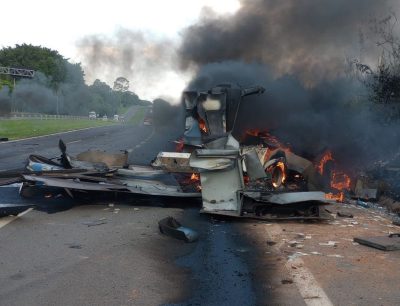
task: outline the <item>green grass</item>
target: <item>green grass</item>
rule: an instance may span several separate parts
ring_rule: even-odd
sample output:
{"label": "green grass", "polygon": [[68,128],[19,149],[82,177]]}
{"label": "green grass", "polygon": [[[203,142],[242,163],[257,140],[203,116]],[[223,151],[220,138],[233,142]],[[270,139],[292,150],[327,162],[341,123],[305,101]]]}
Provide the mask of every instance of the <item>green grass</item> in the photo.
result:
{"label": "green grass", "polygon": [[131,106],[123,106],[121,105],[118,109],[118,113],[119,115],[123,115],[128,111]]}
{"label": "green grass", "polygon": [[146,108],[142,107],[144,108],[139,108],[132,117],[129,121],[130,124],[136,125],[140,124],[143,120],[146,113]]}
{"label": "green grass", "polygon": [[53,119],[46,120],[34,119],[17,119],[15,120],[0,120],[0,137],[7,137],[11,140],[27,138],[30,137],[46,135],[54,133],[92,127],[97,127],[115,124],[115,122],[111,122],[98,120],[80,119],[61,119],[57,120]]}

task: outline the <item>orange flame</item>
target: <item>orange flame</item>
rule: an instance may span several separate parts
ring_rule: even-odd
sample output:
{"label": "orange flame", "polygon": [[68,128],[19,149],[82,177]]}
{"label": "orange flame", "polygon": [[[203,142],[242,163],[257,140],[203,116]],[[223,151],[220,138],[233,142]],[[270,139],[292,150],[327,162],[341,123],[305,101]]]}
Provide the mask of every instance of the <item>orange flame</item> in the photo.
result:
{"label": "orange flame", "polygon": [[207,134],[208,132],[205,121],[201,118],[198,119],[199,125],[199,127],[202,132]]}
{"label": "orange flame", "polygon": [[176,149],[175,147],[176,152],[182,152],[184,147],[184,144],[183,139],[179,139],[181,140],[176,141]]}
{"label": "orange flame", "polygon": [[322,175],[323,173],[325,164],[329,161],[334,161],[331,151],[327,151],[323,156],[316,167],[318,172]]}
{"label": "orange flame", "polygon": [[267,131],[261,131],[257,129],[250,129],[246,131],[246,134],[257,137],[259,137],[263,140],[270,145],[267,147],[272,147],[278,149],[280,149],[286,152],[291,152],[291,148],[287,145],[284,144],[279,141],[279,139]]}
{"label": "orange flame", "polygon": [[[283,184],[284,184],[286,179],[286,173],[285,164],[282,162],[278,162],[274,168],[279,168],[281,173],[281,176],[280,181],[274,181],[274,177],[272,180],[272,185],[276,188],[280,187],[282,183]],[[271,171],[273,169],[272,167]],[[279,180],[278,178],[277,180]]]}
{"label": "orange flame", "polygon": [[191,177],[190,178],[191,181],[199,181],[200,179],[200,175],[196,173],[192,173]]}
{"label": "orange flame", "polygon": [[253,136],[258,136],[260,132],[259,130],[255,129],[250,129],[246,131],[246,134]]}
{"label": "orange flame", "polygon": [[190,183],[192,184],[196,184],[196,190],[201,192],[202,188],[200,184],[200,174],[196,173],[192,173],[191,177],[190,178]]}
{"label": "orange flame", "polygon": [[351,180],[349,177],[349,176],[342,172],[338,172],[334,171],[332,175],[331,186],[333,188],[338,189],[336,190],[350,189]]}
{"label": "orange flame", "polygon": [[[330,187],[339,191],[337,194],[331,193],[326,194],[325,197],[326,199],[335,200],[339,202],[344,202],[344,194],[343,190],[350,190],[351,179],[348,175],[341,171],[333,170],[331,174],[330,183]],[[316,166],[317,171],[322,175],[324,172],[324,168],[325,164],[329,161],[334,161],[334,159],[331,151],[327,151]]]}
{"label": "orange flame", "polygon": [[325,194],[325,198],[329,200],[336,200],[338,202],[343,202],[344,200],[344,192],[341,192],[338,194],[329,193]]}
{"label": "orange flame", "polygon": [[282,175],[283,175],[282,179],[282,183],[285,183],[286,179],[286,173],[285,164],[282,162],[278,162],[277,164],[277,168],[278,166],[282,171]]}

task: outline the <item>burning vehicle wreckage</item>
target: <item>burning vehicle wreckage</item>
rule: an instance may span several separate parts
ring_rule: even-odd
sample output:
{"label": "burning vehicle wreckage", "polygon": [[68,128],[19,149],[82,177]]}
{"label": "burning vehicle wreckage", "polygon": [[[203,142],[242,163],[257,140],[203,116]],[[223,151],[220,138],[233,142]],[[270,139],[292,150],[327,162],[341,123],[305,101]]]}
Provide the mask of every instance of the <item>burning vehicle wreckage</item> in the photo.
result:
{"label": "burning vehicle wreckage", "polygon": [[344,173],[336,174],[328,167],[334,159],[328,153],[315,163],[295,154],[267,132],[249,131],[240,143],[232,134],[241,103],[248,103],[246,96],[264,93],[264,88],[257,86],[243,89],[229,85],[219,85],[206,92],[188,91],[183,93],[182,102],[186,111],[185,131],[181,140],[177,142],[177,152],[160,152],[149,166],[128,165],[128,152],[113,154],[92,150],[84,152],[74,157],[68,155],[66,146],[61,139],[59,143],[61,157],[57,160],[35,155],[29,156],[25,171],[9,171],[0,173],[0,185],[22,183],[19,194],[25,198],[32,194],[32,190],[54,188],[71,198],[88,197],[92,195],[127,195],[131,197],[150,197],[196,199],[201,199],[203,213],[270,220],[291,219],[295,220],[310,219],[324,219],[330,217],[325,212],[324,206],[336,200],[343,200],[344,190],[349,189],[350,179]]}

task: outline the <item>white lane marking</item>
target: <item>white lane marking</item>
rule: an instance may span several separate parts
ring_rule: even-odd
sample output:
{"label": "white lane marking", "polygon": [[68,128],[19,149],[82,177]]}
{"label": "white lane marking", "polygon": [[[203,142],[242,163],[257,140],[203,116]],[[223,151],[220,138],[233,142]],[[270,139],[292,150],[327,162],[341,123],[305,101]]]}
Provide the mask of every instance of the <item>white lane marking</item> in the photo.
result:
{"label": "white lane marking", "polygon": [[132,153],[135,149],[139,148],[147,142],[154,136],[155,130],[153,127],[152,132],[146,139],[145,139],[135,146],[133,150],[131,151]]}
{"label": "white lane marking", "polygon": [[149,136],[149,137],[146,138],[143,142],[145,143],[151,139],[154,135],[155,131],[154,127],[152,130],[152,132]]}
{"label": "white lane marking", "polygon": [[[330,300],[309,269],[305,267],[305,262],[299,257],[295,257],[297,258],[289,259],[285,264],[285,266],[292,278],[294,283],[298,289],[306,305],[311,306],[332,306],[334,305]],[[266,228],[267,235],[272,239],[282,233],[282,228],[277,224],[275,224]],[[282,242],[273,247],[275,251],[280,252],[280,249],[284,242]],[[292,266],[297,267],[293,270]]]}
{"label": "white lane marking", "polygon": [[71,144],[83,141],[81,140],[75,140],[77,141],[72,141],[65,144]]}
{"label": "white lane marking", "polygon": [[[4,142],[0,142],[0,146],[2,144],[13,143],[28,140],[42,138],[52,136],[59,135],[81,131],[92,129],[105,127],[106,126],[103,126],[99,127],[90,127],[86,128],[78,129],[62,132],[61,132],[45,135],[31,137],[15,140],[8,141]],[[115,125],[111,125],[109,126],[113,126]]]}
{"label": "white lane marking", "polygon": [[0,228],[4,227],[5,226],[20,217],[21,217],[26,214],[33,210],[33,208],[30,208],[22,212],[16,216],[8,216],[0,219]]}
{"label": "white lane marking", "polygon": [[[309,306],[333,306],[333,304],[312,274],[311,271],[304,266],[304,261],[300,258],[296,258],[288,261],[285,265],[292,277],[292,278],[305,302]],[[297,268],[295,269],[292,268],[293,264]]]}

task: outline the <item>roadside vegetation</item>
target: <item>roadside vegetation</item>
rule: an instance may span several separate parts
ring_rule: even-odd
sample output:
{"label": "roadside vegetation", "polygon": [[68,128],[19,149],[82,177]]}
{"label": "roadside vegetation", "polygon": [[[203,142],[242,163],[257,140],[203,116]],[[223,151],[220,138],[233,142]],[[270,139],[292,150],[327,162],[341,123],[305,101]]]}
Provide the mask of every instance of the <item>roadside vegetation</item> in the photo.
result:
{"label": "roadside vegetation", "polygon": [[0,116],[6,116],[12,112],[20,112],[67,115],[87,116],[92,110],[101,116],[107,115],[109,117],[119,113],[121,109],[126,109],[134,105],[148,105],[152,103],[140,99],[134,92],[130,90],[129,81],[123,77],[116,78],[112,87],[97,78],[91,85],[85,84],[84,73],[80,63],[72,63],[56,51],[44,47],[24,44],[0,49],[0,66],[16,68],[30,69],[35,71],[35,78],[24,78],[16,76],[0,74]]}
{"label": "roadside vegetation", "polygon": [[138,109],[137,110],[134,115],[130,118],[129,123],[134,125],[138,125],[143,122],[143,120],[147,110],[145,109],[147,108],[143,107]]}
{"label": "roadside vegetation", "polygon": [[51,119],[47,120],[33,119],[23,119],[19,120],[0,120],[0,137],[5,137],[11,140],[21,139],[30,137],[46,135],[61,132],[92,127],[97,127],[116,124],[116,122],[99,120],[79,119]]}
{"label": "roadside vegetation", "polygon": [[123,115],[129,110],[131,106],[129,104],[128,106],[120,105],[120,106],[117,112],[118,115]]}

